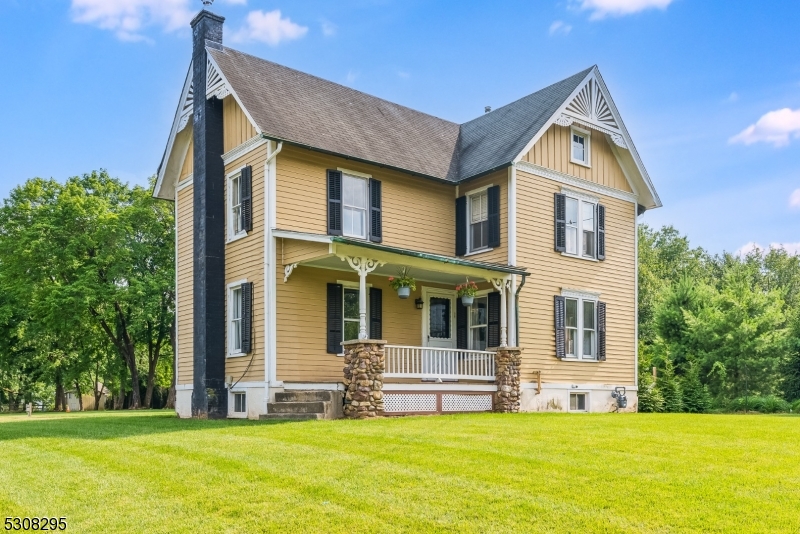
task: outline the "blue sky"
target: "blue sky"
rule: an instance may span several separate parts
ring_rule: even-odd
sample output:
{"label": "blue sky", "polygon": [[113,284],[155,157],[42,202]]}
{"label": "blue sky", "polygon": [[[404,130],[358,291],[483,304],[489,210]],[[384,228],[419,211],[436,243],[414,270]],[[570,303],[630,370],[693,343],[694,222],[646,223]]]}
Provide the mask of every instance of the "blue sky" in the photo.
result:
{"label": "blue sky", "polygon": [[[225,40],[227,45],[453,121],[462,122],[482,114],[484,105],[498,107],[597,63],[665,205],[642,218],[650,225],[674,224],[696,244],[715,252],[776,243],[800,253],[800,2],[793,0],[762,2],[691,0],[548,0],[495,2],[349,1],[309,1],[215,0],[212,10],[226,17]],[[60,179],[102,168],[125,180],[142,184],[155,172],[161,158],[190,58],[189,18],[203,6],[199,0],[0,0],[0,45],[5,52],[3,62],[5,107],[0,115],[0,196],[34,175]]]}

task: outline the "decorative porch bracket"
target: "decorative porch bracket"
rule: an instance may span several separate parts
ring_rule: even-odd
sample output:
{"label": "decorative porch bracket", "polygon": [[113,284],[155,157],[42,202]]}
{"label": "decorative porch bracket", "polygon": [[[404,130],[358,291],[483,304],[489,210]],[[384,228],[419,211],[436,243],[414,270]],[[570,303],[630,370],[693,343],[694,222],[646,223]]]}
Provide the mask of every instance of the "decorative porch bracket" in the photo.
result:
{"label": "decorative porch bracket", "polygon": [[500,292],[501,300],[500,337],[500,347],[507,347],[508,342],[507,335],[507,294],[511,288],[511,281],[502,279],[491,279],[490,281],[496,290]]}
{"label": "decorative porch bracket", "polygon": [[367,310],[367,297],[366,276],[380,266],[384,265],[385,262],[363,257],[339,256],[342,261],[346,260],[349,264],[359,275],[359,340],[364,340],[368,339],[366,316]]}
{"label": "decorative porch bracket", "polygon": [[293,264],[286,265],[284,269],[284,283],[288,282],[288,280],[291,275],[293,271],[298,265],[298,263],[291,263]]}

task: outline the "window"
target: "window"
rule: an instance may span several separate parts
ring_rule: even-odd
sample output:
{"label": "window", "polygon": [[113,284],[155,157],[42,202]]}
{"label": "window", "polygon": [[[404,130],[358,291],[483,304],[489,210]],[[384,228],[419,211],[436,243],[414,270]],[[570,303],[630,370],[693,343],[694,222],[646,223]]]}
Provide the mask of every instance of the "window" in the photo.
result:
{"label": "window", "polygon": [[570,411],[587,411],[587,393],[570,393]]}
{"label": "window", "polygon": [[242,351],[242,313],[243,309],[242,288],[239,286],[231,289],[230,294],[230,325],[229,354],[240,354]]}
{"label": "window", "polygon": [[359,335],[360,322],[359,307],[359,289],[344,288],[343,297],[343,328],[344,340],[353,340],[358,339]]}
{"label": "window", "polygon": [[475,251],[488,248],[489,236],[488,197],[488,191],[485,190],[469,197],[469,247],[470,251]]}
{"label": "window", "polygon": [[566,216],[566,240],[565,253],[573,255],[580,255],[587,258],[596,258],[596,226],[595,221],[596,203],[576,199],[568,196],[565,200]]}
{"label": "window", "polygon": [[565,305],[565,327],[566,357],[587,360],[596,360],[596,338],[597,334],[596,319],[596,301],[577,298],[566,298]]}
{"label": "window", "polygon": [[368,186],[368,179],[356,177],[346,174],[342,174],[343,198],[342,208],[343,222],[343,234],[346,236],[367,239]]}
{"label": "window", "polygon": [[231,212],[230,221],[233,237],[243,232],[242,226],[241,201],[241,176],[237,176],[231,179],[230,188],[230,208]]}
{"label": "window", "polygon": [[451,298],[430,297],[429,309],[429,337],[437,339],[451,339]]}
{"label": "window", "polygon": [[247,409],[246,404],[246,393],[233,393],[234,401],[234,413],[246,413]]}
{"label": "window", "polygon": [[488,326],[488,297],[484,296],[475,298],[471,307],[469,307],[469,350],[486,350],[487,346]]}
{"label": "window", "polygon": [[590,136],[589,132],[572,127],[571,132],[571,161],[582,165],[589,166],[590,164]]}

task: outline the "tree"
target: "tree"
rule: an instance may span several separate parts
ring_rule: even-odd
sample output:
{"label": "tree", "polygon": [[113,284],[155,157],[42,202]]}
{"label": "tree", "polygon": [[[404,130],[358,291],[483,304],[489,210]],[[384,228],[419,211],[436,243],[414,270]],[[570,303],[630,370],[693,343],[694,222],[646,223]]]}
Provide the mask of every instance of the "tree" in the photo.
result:
{"label": "tree", "polygon": [[682,402],[682,407],[683,411],[691,413],[703,413],[707,411],[710,406],[710,397],[707,388],[700,380],[699,365],[695,362],[689,362],[686,372],[681,380]]}
{"label": "tree", "polygon": [[[140,408],[137,344],[148,347],[148,364],[157,365],[173,315],[174,251],[173,220],[168,207],[153,200],[148,191],[140,187],[131,188],[102,171],[68,179],[63,185],[53,180],[33,179],[14,189],[0,211],[0,279],[13,298],[28,305],[31,329],[46,334],[38,344],[40,353],[69,356],[71,363],[87,362],[85,358],[71,358],[82,349],[96,345],[98,336],[113,347],[126,368],[130,378],[131,408]],[[88,373],[90,368],[74,369],[54,365],[56,384],[63,384],[64,374]],[[54,345],[49,348],[43,346],[47,339]],[[125,387],[121,382],[119,391],[124,393]]]}

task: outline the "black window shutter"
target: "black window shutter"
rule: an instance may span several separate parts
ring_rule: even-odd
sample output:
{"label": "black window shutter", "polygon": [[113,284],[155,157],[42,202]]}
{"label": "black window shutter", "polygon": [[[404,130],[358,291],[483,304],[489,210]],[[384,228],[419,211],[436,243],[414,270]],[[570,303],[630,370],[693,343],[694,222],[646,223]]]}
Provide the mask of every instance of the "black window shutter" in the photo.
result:
{"label": "black window shutter", "polygon": [[556,357],[562,359],[566,357],[565,321],[565,297],[561,296],[554,296],[555,328]]}
{"label": "black window shutter", "polygon": [[241,321],[241,352],[247,354],[251,352],[252,348],[252,311],[253,289],[253,283],[246,282],[241,285],[242,300]]}
{"label": "black window shutter", "polygon": [[376,340],[382,339],[382,289],[373,287],[369,289],[370,309],[370,338]]}
{"label": "black window shutter", "polygon": [[341,343],[343,339],[343,289],[341,284],[335,284],[329,283],[327,286],[327,353],[336,354],[342,353],[342,348]]}
{"label": "black window shutter", "polygon": [[500,227],[500,185],[488,188],[488,245],[490,248],[499,247],[501,242]]}
{"label": "black window shutter", "polygon": [[328,227],[327,232],[330,235],[342,235],[342,172],[334,170],[327,170]]}
{"label": "black window shutter", "polygon": [[458,349],[468,349],[468,307],[463,305],[460,301],[460,299],[456,299],[456,340]]}
{"label": "black window shutter", "polygon": [[605,260],[606,255],[605,244],[605,219],[606,211],[605,206],[598,204],[597,207],[597,260]]}
{"label": "black window shutter", "polygon": [[500,343],[501,296],[499,292],[493,292],[488,294],[487,327],[487,347],[499,347]]}
{"label": "black window shutter", "polygon": [[556,252],[566,252],[566,197],[564,194],[556,193],[554,195],[554,208],[555,230],[555,244],[554,248]]}
{"label": "black window shutter", "polygon": [[467,199],[465,195],[456,199],[456,237],[456,248],[455,252],[456,256],[462,256],[466,254],[467,250]]}
{"label": "black window shutter", "polygon": [[370,241],[380,243],[382,240],[382,216],[381,181],[370,178],[369,183],[370,207],[370,218],[369,237]]}
{"label": "black window shutter", "polygon": [[600,361],[606,361],[606,302],[597,302],[597,315],[598,337],[598,344],[597,359]]}
{"label": "black window shutter", "polygon": [[247,232],[252,231],[252,167],[248,165],[242,169],[240,179],[241,207],[241,228]]}

